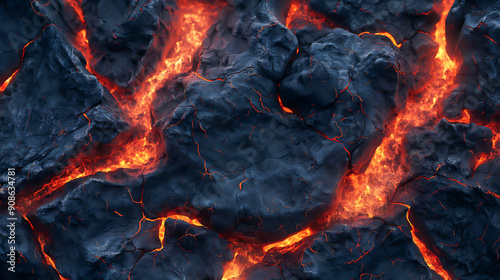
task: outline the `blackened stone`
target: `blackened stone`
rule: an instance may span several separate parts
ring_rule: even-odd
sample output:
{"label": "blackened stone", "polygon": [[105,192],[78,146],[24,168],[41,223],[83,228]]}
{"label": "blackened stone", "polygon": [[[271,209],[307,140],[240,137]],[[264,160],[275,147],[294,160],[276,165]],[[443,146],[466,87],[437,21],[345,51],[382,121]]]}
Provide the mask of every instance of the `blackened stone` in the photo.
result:
{"label": "blackened stone", "polygon": [[[88,0],[83,2],[82,9],[85,18],[87,35],[94,60],[90,62],[98,73],[108,78],[121,87],[126,87],[144,67],[154,68],[155,63],[163,56],[157,53],[164,49],[162,45],[166,43],[169,32],[171,15],[176,8],[175,2],[170,0],[134,0],[112,1]],[[150,58],[154,56],[157,60],[145,59],[146,52]]]}
{"label": "blackened stone", "polygon": [[[19,192],[28,177],[34,180],[38,177],[52,175],[67,165],[67,160],[85,151],[90,152],[95,145],[111,141],[118,133],[126,128],[126,124],[121,120],[121,113],[117,108],[117,104],[107,90],[99,83],[97,79],[86,71],[75,51],[56,27],[51,24],[43,30],[40,36],[27,47],[24,60],[17,74],[0,97],[0,121],[1,125],[0,138],[2,142],[0,165],[5,169],[12,167],[16,168],[18,174],[17,183]],[[2,180],[6,181],[5,174]]]}
{"label": "blackened stone", "polygon": [[500,1],[481,0],[477,1],[462,0],[455,2],[446,21],[447,41],[448,53],[460,63],[456,80],[457,84],[446,100],[443,109],[445,116],[452,118],[459,117],[464,109],[468,110],[472,118],[482,123],[486,123],[498,118],[500,110],[500,95],[498,91],[500,74],[498,68],[499,61],[498,54],[500,50],[500,34],[499,30],[500,22],[498,16],[500,12]]}
{"label": "blackened stone", "polygon": [[359,220],[348,224],[336,223],[323,232],[318,233],[311,246],[305,248],[298,263],[289,262],[286,255],[285,260],[275,265],[266,265],[253,269],[249,274],[248,279],[337,279],[341,280],[362,279],[438,279],[427,266],[417,246],[413,243],[409,225],[405,218],[406,208],[397,206],[393,211],[394,217],[387,221],[378,219],[374,220]]}
{"label": "blackened stone", "polygon": [[69,183],[63,196],[39,208],[35,217],[48,231],[47,235],[51,241],[48,249],[62,276],[72,279],[123,279],[123,275],[130,275],[132,279],[166,279],[178,279],[183,275],[188,275],[188,279],[220,279],[222,275],[222,266],[232,257],[227,249],[227,243],[211,230],[201,227],[193,226],[185,222],[171,219],[165,220],[163,244],[160,240],[160,232],[163,217],[154,219],[145,215],[141,202],[142,184],[131,184],[132,179],[121,176],[121,182],[112,183],[102,179],[106,177],[102,174],[92,178],[79,180]]}
{"label": "blackened stone", "polygon": [[[444,269],[455,279],[494,279],[500,273],[498,240],[500,229],[499,223],[500,203],[499,196],[493,192],[499,190],[495,183],[495,168],[489,163],[485,164],[474,174],[477,158],[487,155],[491,148],[491,131],[487,128],[475,125],[453,124],[443,120],[432,130],[428,129],[416,130],[408,136],[406,160],[410,175],[406,182],[398,188],[394,201],[407,203],[411,208],[409,217],[416,229],[416,234],[440,260]],[[486,174],[491,171],[493,177],[491,181]]]}

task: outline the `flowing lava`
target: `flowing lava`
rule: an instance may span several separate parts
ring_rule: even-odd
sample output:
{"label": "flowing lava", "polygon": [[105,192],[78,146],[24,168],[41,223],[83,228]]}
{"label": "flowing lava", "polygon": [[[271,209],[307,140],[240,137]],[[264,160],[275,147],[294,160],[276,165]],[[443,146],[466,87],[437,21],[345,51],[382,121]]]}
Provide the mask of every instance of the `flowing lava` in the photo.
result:
{"label": "flowing lava", "polygon": [[[388,204],[388,196],[393,193],[405,172],[400,164],[401,146],[404,138],[411,128],[430,123],[435,123],[439,120],[437,104],[449,91],[454,85],[454,80],[458,68],[455,62],[450,59],[446,52],[445,21],[453,2],[452,0],[445,0],[442,6],[443,11],[439,22],[436,27],[435,40],[439,45],[434,64],[437,75],[427,83],[422,94],[418,96],[410,96],[406,107],[398,115],[388,130],[390,134],[384,138],[382,144],[378,147],[368,168],[364,173],[358,175],[354,174],[348,175],[343,182],[344,188],[343,192],[339,192],[338,203],[338,208],[331,212],[326,220],[321,219],[324,227],[337,220],[351,220],[364,215],[371,217],[383,213]],[[267,245],[262,248],[250,248],[243,246],[234,246],[235,256],[233,261],[226,267],[223,279],[240,279],[246,268],[262,261],[264,255],[277,244],[286,244],[283,251],[293,251],[301,240],[316,233],[316,225],[311,227],[285,239],[284,241]],[[305,20],[312,23],[320,30],[324,20],[308,10],[307,4],[300,4],[292,3],[286,21],[286,25],[289,29],[297,19]],[[413,242],[417,245],[428,266],[446,280],[452,279],[448,273],[443,269],[440,261],[415,234],[416,230],[408,218],[411,229]],[[359,36],[366,34],[386,36],[397,48],[401,47],[390,33],[384,32],[376,33],[362,32]],[[288,111],[284,108],[285,113],[293,113]]]}
{"label": "flowing lava", "polygon": [[[203,41],[206,31],[215,21],[217,14],[217,10],[214,5],[208,4],[202,5],[185,0],[178,3],[178,16],[176,20],[176,27],[171,34],[171,38],[178,38],[173,50],[167,49],[163,51],[165,57],[157,66],[155,71],[137,89],[133,96],[119,95],[118,88],[105,79],[96,74],[99,79],[118,100],[119,105],[132,127],[133,133],[124,133],[120,135],[110,144],[104,145],[112,150],[107,156],[99,155],[91,157],[78,157],[72,160],[69,166],[34,193],[20,196],[19,213],[26,214],[37,206],[36,202],[49,195],[71,181],[75,179],[95,174],[99,172],[111,172],[122,168],[142,170],[144,174],[156,169],[158,157],[162,155],[163,149],[159,137],[152,128],[150,113],[151,106],[156,90],[176,75],[189,72],[192,62],[192,57]],[[90,53],[85,30],[81,30],[74,45],[86,56],[88,62],[92,60]],[[79,20],[86,26],[83,20],[83,13],[77,1],[67,1],[75,9]],[[91,73],[96,72],[90,67]]]}
{"label": "flowing lava", "polygon": [[314,24],[318,29],[322,29],[323,24],[328,24],[323,17],[315,13],[309,9],[308,4],[304,1],[294,1],[291,5],[288,12],[286,19],[286,24],[285,22],[286,27],[290,29],[293,27],[300,27],[304,23],[308,22]]}
{"label": "flowing lava", "polygon": [[[170,34],[170,38],[177,40],[174,49],[163,49],[164,58],[156,67],[155,71],[142,83],[137,87],[133,96],[120,95],[120,90],[113,83],[97,74],[91,66],[92,57],[86,33],[86,25],[80,5],[82,1],[76,0],[68,0],[67,3],[74,9],[78,19],[82,24],[83,28],[77,35],[74,43],[88,61],[86,67],[89,72],[95,75],[99,80],[115,97],[132,128],[133,136],[129,133],[120,134],[111,144],[104,145],[110,148],[109,155],[95,155],[91,157],[78,157],[72,160],[69,166],[34,193],[23,192],[19,194],[18,212],[25,216],[37,207],[40,201],[72,180],[102,172],[111,172],[121,168],[134,169],[139,169],[146,173],[156,169],[156,163],[163,150],[159,137],[154,132],[151,122],[150,109],[157,89],[179,74],[187,73],[191,69],[192,57],[199,48],[209,27],[215,22],[218,10],[216,5],[195,3],[186,0],[178,2],[178,10],[174,16],[176,28]],[[60,275],[52,258],[45,253],[46,236],[39,232],[35,232],[38,236],[38,241],[46,264],[52,266],[58,273],[61,280],[66,279]],[[165,232],[164,221],[169,218],[182,220],[194,225],[201,225],[198,221],[179,215],[171,215],[161,219],[162,223],[159,230],[159,237],[162,244]],[[3,83],[1,90],[3,91],[17,71]],[[91,122],[87,115],[83,114],[86,119]]]}
{"label": "flowing lava", "polygon": [[[179,1],[176,22],[176,28],[171,36],[178,39],[173,49],[164,51],[165,56],[152,74],[139,85],[132,96],[123,96],[117,87],[96,73],[91,66],[92,56],[87,37],[85,20],[80,6],[81,0],[66,0],[74,10],[83,27],[76,36],[74,43],[88,61],[86,68],[100,80],[116,98],[127,119],[133,128],[134,136],[126,133],[120,135],[110,145],[111,155],[72,159],[72,164],[33,194],[20,195],[18,211],[25,216],[36,207],[36,203],[72,180],[101,172],[110,172],[121,168],[140,169],[146,173],[155,169],[158,157],[162,152],[162,147],[151,125],[150,108],[157,90],[176,75],[188,72],[191,66],[193,54],[201,45],[205,32],[215,21],[217,14],[215,5],[194,3],[187,0]],[[454,78],[457,72],[457,65],[446,54],[445,20],[453,1],[445,0],[441,19],[437,25],[435,40],[440,46],[435,59],[435,70],[438,75],[428,82],[422,95],[409,97],[407,106],[402,110],[388,129],[389,133],[377,149],[367,170],[359,175],[351,174],[342,182],[345,187],[338,201],[339,208],[331,213],[329,222],[339,219],[350,220],[363,215],[371,217],[383,213],[388,204],[388,196],[394,191],[404,174],[400,163],[401,151],[401,143],[412,127],[436,122],[439,118],[437,104],[454,84]],[[223,280],[240,279],[247,268],[262,262],[266,253],[275,250],[284,253],[293,251],[303,244],[306,239],[319,231],[310,227],[290,236],[282,241],[260,246],[252,246],[242,241],[231,241],[231,248],[234,253],[234,259],[225,266]],[[286,21],[286,27],[299,26],[297,19],[313,23],[320,30],[326,20],[308,10],[307,5],[293,2],[290,7]],[[446,280],[453,279],[442,267],[440,261],[415,234],[415,229],[409,218],[409,205],[406,219],[410,225],[413,241],[418,247],[429,267]],[[169,218],[185,221],[193,225],[202,226],[198,220],[179,215],[169,215],[155,220],[143,219],[151,221],[161,220],[158,235],[162,250],[165,234],[165,221]],[[46,262],[57,270],[54,261],[43,252],[47,240],[39,235],[38,240]],[[384,32],[369,34],[387,36],[395,46],[399,46],[391,34]],[[0,91],[3,91],[17,71],[3,83]],[[289,109],[281,106],[286,113],[294,113]]]}
{"label": "flowing lava", "polygon": [[449,58],[446,52],[445,23],[446,18],[453,1],[447,0],[443,3],[443,12],[437,26],[434,40],[440,45],[434,62],[436,75],[427,83],[421,95],[417,96],[410,96],[406,106],[397,116],[388,130],[389,134],[384,139],[382,143],[377,149],[367,170],[360,175],[352,174],[346,177],[344,184],[345,188],[339,200],[338,216],[347,219],[362,215],[372,217],[383,212],[384,208],[388,205],[387,200],[388,196],[393,193],[405,172],[401,166],[401,145],[405,136],[414,127],[436,123],[439,119],[437,104],[449,91],[454,85],[454,79],[457,72],[457,64]]}

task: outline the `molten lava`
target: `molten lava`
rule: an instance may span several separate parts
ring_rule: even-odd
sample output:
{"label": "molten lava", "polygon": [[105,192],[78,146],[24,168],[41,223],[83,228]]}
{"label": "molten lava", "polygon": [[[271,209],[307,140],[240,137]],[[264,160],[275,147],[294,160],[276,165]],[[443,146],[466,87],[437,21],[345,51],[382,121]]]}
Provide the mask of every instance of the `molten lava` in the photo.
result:
{"label": "molten lava", "polygon": [[388,134],[377,149],[367,170],[360,175],[352,174],[347,177],[344,182],[344,189],[338,203],[340,207],[336,213],[337,217],[348,219],[363,215],[371,217],[382,213],[387,204],[387,198],[394,191],[405,172],[401,166],[401,143],[411,128],[430,123],[435,123],[439,120],[437,102],[443,98],[454,85],[454,78],[457,72],[457,64],[450,59],[446,52],[445,23],[446,18],[453,1],[447,0],[443,4],[443,12],[441,18],[436,27],[435,40],[439,45],[434,65],[436,74],[426,85],[422,94],[418,96],[410,96],[406,106],[398,115],[388,129]]}
{"label": "molten lava", "polygon": [[412,240],[416,244],[426,263],[430,269],[434,271],[444,279],[442,280],[451,280],[452,278],[447,271],[443,269],[441,262],[437,256],[431,251],[428,248],[416,235],[416,230],[409,217],[410,211],[411,210],[410,206],[403,204],[395,203],[405,207],[408,209],[406,213],[406,218],[411,228]]}
{"label": "molten lava", "polygon": [[225,266],[224,271],[223,280],[231,280],[242,279],[245,269],[262,262],[267,253],[272,250],[278,250],[283,253],[289,252],[297,249],[303,242],[307,238],[315,233],[312,229],[308,228],[292,235],[281,241],[262,246],[250,246],[246,243],[233,241],[231,248],[234,255],[234,259]]}
{"label": "molten lava", "polygon": [[372,32],[363,32],[358,35],[358,36],[362,37],[362,35],[368,34],[373,35],[377,35],[386,37],[391,40],[392,43],[399,48],[400,48],[402,44],[398,44],[394,37],[390,33],[386,32],[370,33]]}
{"label": "molten lava", "polygon": [[17,73],[20,70],[18,69],[16,70],[15,70],[11,76],[7,78],[4,82],[0,87],[0,91],[4,91],[6,88],[10,83],[12,79]]}
{"label": "molten lava", "polygon": [[328,23],[323,17],[317,14],[310,10],[308,5],[305,1],[297,0],[298,1],[293,1],[291,5],[287,15],[285,24],[287,28],[292,29],[292,27],[299,27],[303,25],[303,24],[307,22],[311,23],[317,27],[318,29],[322,29],[323,25]]}
{"label": "molten lava", "polygon": [[[196,50],[200,47],[206,31],[215,22],[218,10],[215,5],[194,3],[189,1],[178,1],[178,10],[175,16],[176,29],[171,34],[171,39],[176,41],[175,48],[162,50],[165,56],[163,61],[157,65],[155,71],[142,83],[137,88],[132,97],[121,95],[119,88],[107,79],[100,76],[91,66],[92,57],[86,33],[86,25],[80,5],[82,1],[76,0],[66,1],[74,10],[83,27],[77,35],[74,43],[88,61],[86,68],[110,91],[117,100],[122,110],[132,127],[131,132],[120,134],[111,144],[103,145],[110,152],[106,155],[95,154],[91,156],[80,156],[71,160],[69,166],[35,192],[25,191],[19,194],[18,212],[25,216],[38,206],[41,200],[62,187],[67,183],[75,179],[95,174],[99,172],[111,172],[121,168],[138,169],[145,173],[155,170],[158,157],[162,155],[163,149],[159,137],[153,131],[149,112],[157,89],[170,79],[179,74],[186,73],[191,69],[192,58]],[[38,234],[38,240],[46,264],[52,266],[58,273],[61,279],[65,279],[59,274],[52,258],[44,252],[46,237]],[[177,215],[161,218],[163,222],[168,218],[180,219],[195,225],[201,225],[198,221]],[[160,241],[163,241],[165,229],[162,222],[159,233]],[[17,71],[2,85],[2,91],[8,84]],[[85,113],[83,117],[87,118],[90,126],[91,121]],[[23,57],[25,49],[31,42],[23,48]]]}
{"label": "molten lava", "polygon": [[[189,72],[192,62],[192,58],[196,50],[200,47],[206,31],[215,21],[217,14],[217,10],[214,5],[202,5],[187,1],[179,1],[175,32],[171,32],[171,39],[177,39],[174,50],[167,49],[162,52],[165,56],[164,60],[157,65],[155,71],[141,84],[137,88],[132,97],[124,95],[120,96],[116,95],[117,91],[115,86],[110,90],[118,100],[120,106],[127,119],[133,128],[133,135],[126,133],[120,135],[110,144],[104,146],[112,151],[107,155],[94,155],[90,157],[78,157],[72,160],[70,165],[50,181],[30,196],[21,194],[19,212],[24,214],[32,210],[40,200],[60,188],[65,184],[75,179],[95,174],[99,172],[111,172],[122,168],[142,170],[143,173],[148,173],[156,169],[156,164],[158,157],[162,156],[164,148],[151,125],[150,109],[156,90],[176,75]],[[89,55],[88,41],[85,36],[83,47],[77,39],[75,45],[85,55]],[[75,8],[79,19],[83,20],[81,8],[75,1],[70,1],[71,6]],[[96,74],[103,85],[107,86],[110,82]],[[88,62],[93,57],[86,56]],[[85,29],[79,33],[85,35]],[[95,72],[92,68],[91,73]]]}

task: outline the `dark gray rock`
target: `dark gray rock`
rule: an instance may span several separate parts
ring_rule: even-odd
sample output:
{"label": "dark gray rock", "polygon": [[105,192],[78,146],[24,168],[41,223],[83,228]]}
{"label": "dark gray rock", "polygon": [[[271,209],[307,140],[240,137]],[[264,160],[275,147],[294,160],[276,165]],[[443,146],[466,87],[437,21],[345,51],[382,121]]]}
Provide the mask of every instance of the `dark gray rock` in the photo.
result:
{"label": "dark gray rock", "polygon": [[455,2],[446,21],[447,41],[448,53],[459,62],[459,68],[456,80],[457,84],[443,105],[444,115],[451,118],[459,117],[464,109],[468,110],[474,121],[481,123],[488,123],[494,120],[498,120],[500,109],[499,79],[500,75],[498,68],[499,62],[498,54],[500,50],[500,34],[499,30],[500,22],[498,16],[500,12],[500,1],[481,0],[477,1],[462,0]]}
{"label": "dark gray rock", "polygon": [[[407,137],[406,160],[411,175],[396,193],[395,200],[410,205],[410,218],[416,229],[416,234],[440,260],[445,270],[455,279],[495,279],[500,271],[499,261],[499,231],[500,196],[496,195],[499,190],[495,182],[496,177],[494,163],[488,163],[476,170],[480,171],[475,173],[476,158],[488,153],[491,146],[491,131],[487,128],[475,125],[453,124],[443,120],[433,130],[429,129],[416,130]],[[487,172],[493,172],[490,179]]]}
{"label": "dark gray rock", "polygon": [[[1,125],[0,138],[2,142],[0,165],[4,169],[15,167],[18,174],[17,183],[19,192],[28,177],[34,182],[40,178],[52,175],[67,165],[69,159],[85,152],[90,152],[97,144],[109,142],[120,132],[126,128],[126,124],[121,120],[122,115],[115,101],[106,89],[100,84],[96,78],[87,72],[79,57],[60,31],[54,25],[49,25],[42,32],[39,38],[32,42],[26,49],[25,57],[19,71],[0,97],[0,121]],[[6,182],[6,174],[2,174],[2,181]]]}
{"label": "dark gray rock", "polygon": [[331,226],[326,230],[317,234],[309,247],[305,246],[294,263],[289,253],[285,255],[284,259],[274,263],[269,262],[252,270],[248,275],[248,279],[336,279],[340,280],[359,279],[439,279],[427,266],[417,246],[413,243],[409,226],[405,218],[406,208],[397,205],[392,212],[394,216],[386,220],[376,219],[359,220],[349,224],[337,223]]}
{"label": "dark gray rock", "polygon": [[[297,38],[271,15],[266,4],[262,2],[227,8],[224,17],[208,31],[208,36],[199,59],[198,76],[192,74],[179,80],[156,99],[155,106],[156,123],[163,131],[169,161],[164,169],[155,173],[146,180],[144,197],[146,211],[153,215],[188,205],[199,212],[198,216],[203,223],[214,230],[255,242],[269,242],[283,238],[302,229],[329,205],[337,183],[353,164],[358,171],[363,168],[381,137],[385,122],[398,105],[403,104],[406,94],[398,69],[406,62],[398,57],[397,48],[381,47],[348,32],[338,29],[329,32],[311,48],[328,69],[324,71],[321,63],[316,63],[315,75],[328,74],[325,85],[312,86],[298,74],[309,71],[308,54],[295,58],[290,69],[285,71],[297,48]],[[278,101],[278,85],[283,103],[291,107],[296,114],[283,113]],[[308,103],[296,96],[295,85],[300,85],[309,99]],[[367,75],[367,71],[379,74],[381,78],[366,85],[373,76]],[[347,47],[362,53],[349,58]],[[326,99],[313,108],[314,98]],[[306,112],[298,105],[309,106]],[[335,100],[335,85],[339,98]]]}

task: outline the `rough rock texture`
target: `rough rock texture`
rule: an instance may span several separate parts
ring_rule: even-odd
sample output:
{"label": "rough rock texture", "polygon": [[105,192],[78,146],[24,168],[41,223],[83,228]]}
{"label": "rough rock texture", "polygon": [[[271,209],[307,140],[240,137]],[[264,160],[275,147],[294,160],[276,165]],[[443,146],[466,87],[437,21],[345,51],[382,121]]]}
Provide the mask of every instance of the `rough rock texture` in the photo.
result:
{"label": "rough rock texture", "polygon": [[[205,35],[203,45],[183,58],[191,64],[179,73],[169,70],[165,84],[154,84],[154,99],[149,110],[138,112],[152,119],[141,118],[141,134],[160,137],[158,167],[155,171],[125,168],[92,175],[93,164],[112,154],[107,144],[121,134],[124,147],[136,130],[127,126],[125,114],[105,86],[112,85],[119,100],[133,106],[136,94],[159,62],[170,56],[182,36],[188,36],[187,27],[176,29],[176,18],[186,11],[174,0],[53,0],[0,2],[0,58],[0,79],[2,83],[16,71],[9,85],[0,91],[0,167],[16,167],[16,188],[25,201],[73,159],[93,156],[94,161],[74,163],[86,172],[37,202],[35,210],[17,218],[17,274],[7,273],[8,232],[5,224],[8,212],[0,208],[0,279],[221,279],[240,243],[257,251],[269,243],[280,241],[312,225],[315,232],[291,248],[279,247],[267,251],[263,261],[243,272],[248,279],[441,279],[425,262],[413,234],[423,241],[454,279],[494,279],[499,277],[500,235],[500,159],[484,160],[495,142],[491,129],[473,124],[456,124],[445,121],[415,129],[406,138],[403,164],[407,175],[389,202],[396,202],[385,215],[321,225],[317,224],[332,204],[336,189],[347,173],[363,173],[393,120],[405,105],[409,94],[418,94],[435,69],[429,66],[438,46],[432,39],[442,6],[430,0],[324,1],[228,0]],[[494,122],[497,114],[497,31],[498,3],[482,1],[456,1],[447,23],[449,51],[460,61],[459,83],[443,108],[446,116],[458,116],[465,107],[479,123]],[[304,16],[312,11],[315,21],[290,25],[286,17],[294,4]],[[2,171],[1,204],[7,206],[6,174]],[[187,2],[184,8],[196,15],[196,6],[217,1]],[[88,35],[88,49],[83,49],[78,40],[83,31]]]}
{"label": "rough rock texture", "polygon": [[340,280],[357,279],[438,279],[434,273],[428,269],[417,247],[412,241],[410,228],[405,218],[406,208],[396,207],[393,212],[395,216],[383,220],[377,219],[359,220],[353,224],[338,223],[319,233],[310,246],[302,250],[298,259],[300,265],[293,261],[290,255],[285,255],[285,261],[277,262],[267,261],[265,266],[252,270],[248,275],[248,279],[336,279]]}
{"label": "rough rock texture", "polygon": [[11,76],[21,63],[23,48],[27,43],[38,37],[43,27],[47,25],[48,21],[42,16],[35,13],[31,8],[29,1],[2,1],[0,4],[0,16],[2,19],[2,24],[0,27],[0,51],[0,79],[1,83]]}
{"label": "rough rock texture", "polygon": [[[412,174],[408,182],[399,189],[396,201],[403,202],[411,206],[409,217],[417,230],[417,236],[428,244],[429,249],[438,256],[446,270],[456,279],[495,279],[500,271],[499,261],[500,203],[498,194],[500,190],[495,182],[496,174],[491,170],[492,162],[478,168],[478,172],[473,175],[471,171],[475,167],[477,157],[491,148],[491,131],[487,128],[474,125],[452,124],[443,120],[433,130],[423,129],[408,135],[407,154],[407,163]],[[492,179],[484,175],[491,172]]]}
{"label": "rough rock texture", "polygon": [[[126,128],[116,103],[107,90],[99,83],[97,79],[86,71],[79,55],[54,25],[48,25],[34,41],[25,48],[24,58],[18,72],[0,97],[0,120],[1,124],[0,139],[2,141],[0,165],[5,169],[11,167],[16,168],[21,174],[16,183],[21,184],[28,176],[34,180],[38,177],[51,175],[67,165],[67,160],[91,149],[95,145],[111,141],[118,133]],[[2,181],[6,182],[6,174],[2,174]]]}
{"label": "rough rock texture", "polygon": [[[398,48],[376,44],[383,40],[378,37],[365,40],[344,30],[338,29],[317,33],[317,43],[301,42],[301,47],[309,43],[312,47],[301,50],[287,71],[286,67],[297,49],[297,38],[270,14],[265,1],[226,9],[227,15],[210,29],[199,59],[198,74],[183,78],[174,85],[181,93],[169,93],[156,106],[157,125],[162,128],[170,163],[163,171],[157,172],[145,182],[145,209],[155,215],[183,205],[187,202],[198,211],[201,221],[209,227],[221,232],[228,232],[259,243],[277,240],[302,229],[329,205],[337,183],[353,164],[356,170],[362,169],[381,139],[385,122],[398,104],[403,103],[406,93],[399,69],[404,67],[405,61],[398,56]],[[278,90],[284,105],[292,109],[294,114],[285,113],[279,105]],[[181,102],[176,107],[171,104],[180,98]]]}
{"label": "rough rock texture", "polygon": [[432,36],[435,31],[435,25],[439,20],[439,15],[442,9],[439,2],[431,0],[411,1],[387,0],[348,0],[312,0],[308,2],[311,9],[320,13],[330,20],[334,26],[344,28],[356,34],[360,34],[363,32],[375,33],[386,32],[393,36],[397,43],[401,45],[401,50],[404,54],[406,59],[410,61],[413,68],[411,72],[415,74],[414,78],[418,85],[427,80],[433,73],[429,63],[434,56],[437,50],[437,45],[433,40]]}
{"label": "rough rock texture", "polygon": [[[60,274],[71,279],[122,279],[123,275],[130,275],[132,279],[166,279],[179,279],[183,277],[187,279],[220,279],[222,275],[222,265],[230,259],[231,255],[227,248],[227,242],[219,237],[214,231],[203,227],[193,226],[185,222],[171,219],[165,220],[163,244],[160,240],[160,230],[163,219],[152,220],[144,215],[140,201],[142,188],[128,187],[123,181],[114,183],[104,180],[101,174],[98,178],[73,182],[67,186],[67,192],[61,197],[39,208],[36,214],[37,235],[43,230],[45,235],[51,237],[45,248],[56,264]],[[22,238],[22,245],[17,247],[21,254],[32,257],[32,240]],[[44,271],[37,269],[35,274],[23,279],[39,279]],[[36,261],[30,260],[29,264],[36,264]],[[119,177],[126,178],[123,173]]]}
{"label": "rough rock texture", "polygon": [[[159,0],[149,1],[145,0],[137,1],[130,0],[126,1],[114,1],[88,0],[81,6],[84,13],[90,46],[94,55],[94,69],[100,74],[109,78],[119,86],[126,87],[143,67],[153,67],[155,61],[151,59],[144,61],[147,52],[155,38],[157,43],[170,43],[165,40],[168,35],[169,18],[175,7],[175,2],[170,0]],[[157,33],[162,38],[156,38]]]}
{"label": "rough rock texture", "polygon": [[500,109],[499,81],[500,73],[498,69],[499,61],[498,54],[500,50],[500,33],[499,29],[500,23],[499,15],[500,11],[500,1],[471,1],[461,0],[454,3],[446,22],[447,28],[448,52],[457,59],[460,63],[456,86],[443,106],[444,114],[449,117],[459,117],[463,109],[467,109],[474,119],[487,123],[494,119],[498,121],[498,116]]}

